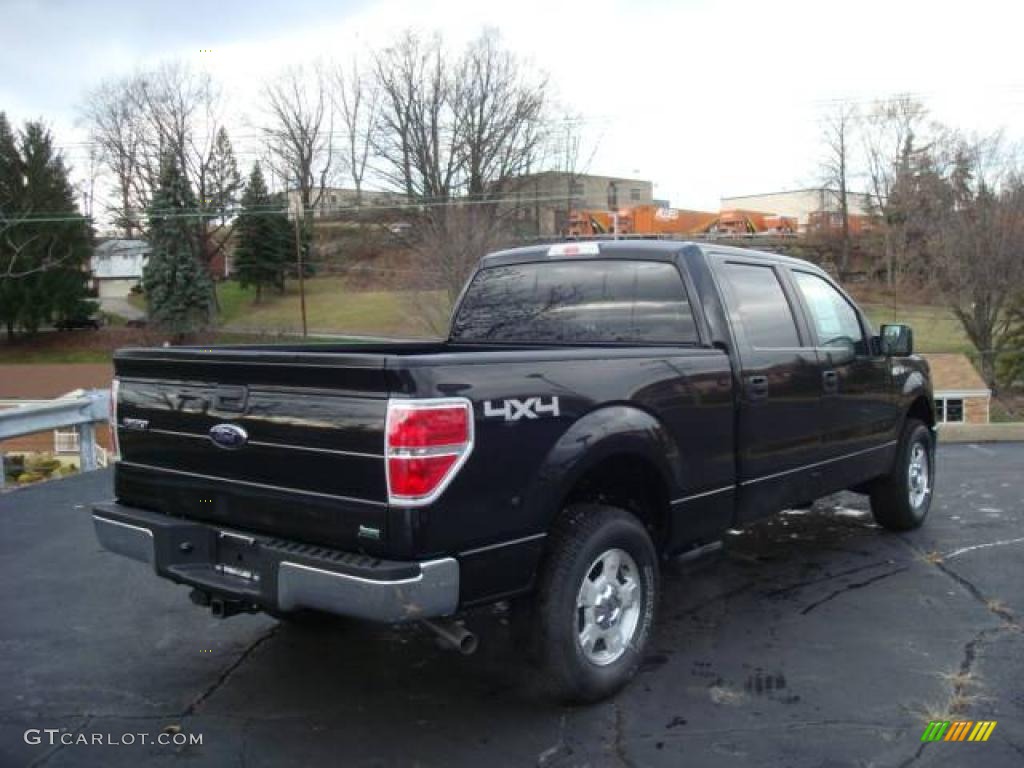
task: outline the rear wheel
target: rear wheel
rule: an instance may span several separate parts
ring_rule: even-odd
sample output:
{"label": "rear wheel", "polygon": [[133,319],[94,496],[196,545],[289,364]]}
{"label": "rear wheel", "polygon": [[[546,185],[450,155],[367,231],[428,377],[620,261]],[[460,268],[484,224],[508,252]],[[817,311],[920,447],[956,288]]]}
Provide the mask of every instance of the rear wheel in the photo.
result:
{"label": "rear wheel", "polygon": [[605,697],[620,689],[636,673],[652,629],[657,595],[657,558],[653,542],[639,519],[621,509],[600,505],[580,505],[568,509],[552,536],[550,552],[541,581],[537,613],[540,635],[539,652],[548,677],[560,697],[576,701],[594,701]]}
{"label": "rear wheel", "polygon": [[910,419],[906,423],[893,468],[889,475],[877,481],[872,487],[870,493],[872,511],[876,522],[888,529],[896,531],[912,530],[922,525],[929,511],[932,497],[934,478],[934,436],[926,425],[915,419]]}

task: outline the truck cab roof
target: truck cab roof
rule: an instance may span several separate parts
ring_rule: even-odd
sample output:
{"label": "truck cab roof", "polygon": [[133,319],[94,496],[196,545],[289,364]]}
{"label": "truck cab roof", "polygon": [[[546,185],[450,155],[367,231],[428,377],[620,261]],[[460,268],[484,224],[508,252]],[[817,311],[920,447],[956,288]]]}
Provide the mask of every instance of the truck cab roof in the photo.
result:
{"label": "truck cab roof", "polygon": [[[780,254],[730,246],[717,243],[667,240],[609,240],[570,240],[508,249],[492,253],[482,258],[479,264],[480,268],[522,263],[572,258],[595,259],[605,258],[671,261],[680,256],[686,258],[701,253],[715,253],[804,267],[820,273],[820,267],[810,262]],[[574,246],[580,249],[576,252],[571,252]]]}

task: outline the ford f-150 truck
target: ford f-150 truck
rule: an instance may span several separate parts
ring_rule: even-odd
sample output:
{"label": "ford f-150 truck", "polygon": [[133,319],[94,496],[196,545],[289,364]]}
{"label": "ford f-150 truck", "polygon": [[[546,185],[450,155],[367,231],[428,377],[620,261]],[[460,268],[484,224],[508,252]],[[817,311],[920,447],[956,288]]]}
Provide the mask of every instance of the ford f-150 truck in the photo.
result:
{"label": "ford f-150 truck", "polygon": [[615,691],[634,674],[653,629],[661,559],[718,540],[726,530],[842,489],[868,493],[876,522],[894,532],[916,528],[928,514],[934,482],[935,419],[927,365],[912,353],[911,329],[889,324],[876,336],[867,318],[829,274],[802,260],[709,244],[610,241],[564,243],[503,251],[483,257],[458,301],[446,341],[329,345],[319,344],[125,349],[116,353],[112,422],[121,454],[115,469],[115,501],[94,505],[95,532],[106,549],[149,563],[160,576],[191,587],[193,600],[222,616],[260,609],[286,619],[312,611],[386,622],[423,620],[466,648],[476,639],[451,618],[473,607],[506,600],[528,605],[537,653],[562,696],[591,701]]}

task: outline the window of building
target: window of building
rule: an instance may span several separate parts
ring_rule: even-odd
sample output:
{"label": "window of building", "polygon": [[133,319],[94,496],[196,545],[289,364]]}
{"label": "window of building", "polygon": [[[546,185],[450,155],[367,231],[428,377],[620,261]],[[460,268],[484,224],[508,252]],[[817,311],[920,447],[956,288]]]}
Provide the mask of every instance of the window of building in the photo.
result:
{"label": "window of building", "polygon": [[818,344],[823,347],[852,347],[857,354],[867,354],[867,343],[856,312],[847,300],[830,284],[819,276],[804,272],[794,271],[793,276],[811,314],[811,318],[817,332]]}
{"label": "window of building", "polygon": [[584,184],[580,181],[573,181],[570,185],[570,196],[575,197],[582,198],[585,193]]}
{"label": "window of building", "polygon": [[748,345],[754,349],[796,348],[800,346],[796,324],[790,307],[774,269],[770,266],[728,263],[724,273],[734,296],[734,304]]}
{"label": "window of building", "polygon": [[962,398],[935,398],[936,416],[938,423],[964,423],[964,402]]}
{"label": "window of building", "polygon": [[633,202],[638,202],[642,201],[643,197],[643,189],[632,188],[630,191],[630,200]]}
{"label": "window of building", "polygon": [[79,434],[77,429],[72,428],[54,430],[54,437],[55,445],[54,449],[55,453],[79,453]]}

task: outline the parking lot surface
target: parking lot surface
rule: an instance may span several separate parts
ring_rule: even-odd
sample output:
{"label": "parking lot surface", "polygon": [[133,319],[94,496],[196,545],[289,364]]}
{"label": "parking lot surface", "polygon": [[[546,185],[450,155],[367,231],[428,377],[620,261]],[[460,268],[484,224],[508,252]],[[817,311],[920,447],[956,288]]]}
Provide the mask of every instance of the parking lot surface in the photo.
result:
{"label": "parking lot surface", "polygon": [[[107,471],[0,494],[0,765],[73,766],[205,765],[644,766],[756,765],[761,766],[1021,766],[1024,752],[1024,444],[940,446],[937,495],[925,528],[900,537],[875,527],[862,497],[844,494],[729,535],[719,551],[665,565],[659,625],[640,676],[619,697],[592,707],[566,707],[549,699],[500,610],[470,619],[482,646],[472,658],[445,651],[420,627],[391,628],[335,623],[322,628],[282,625],[264,615],[218,620],[188,602],[188,590],[156,579],[144,566],[101,551],[94,539],[88,504],[113,495]],[[998,721],[986,743],[921,743],[924,727],[933,719]],[[160,734],[202,736],[202,745],[139,744]],[[67,741],[135,735],[133,744],[60,744]],[[35,744],[25,743],[28,729],[58,729]]]}

